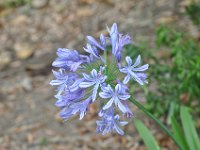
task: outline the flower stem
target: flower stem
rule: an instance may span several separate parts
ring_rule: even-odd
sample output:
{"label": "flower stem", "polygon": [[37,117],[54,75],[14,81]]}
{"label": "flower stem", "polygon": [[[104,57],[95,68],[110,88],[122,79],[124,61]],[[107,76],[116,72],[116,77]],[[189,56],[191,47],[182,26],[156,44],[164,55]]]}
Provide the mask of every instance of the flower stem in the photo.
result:
{"label": "flower stem", "polygon": [[104,57],[105,65],[107,65],[107,51],[104,51]]}
{"label": "flower stem", "polygon": [[131,97],[129,100],[133,103],[139,108],[149,117],[157,123],[157,125],[159,125],[165,132],[176,144],[179,148],[181,150],[183,150],[183,148],[181,144],[179,143],[172,133],[168,130],[166,126],[154,116],[142,105],[137,101]]}

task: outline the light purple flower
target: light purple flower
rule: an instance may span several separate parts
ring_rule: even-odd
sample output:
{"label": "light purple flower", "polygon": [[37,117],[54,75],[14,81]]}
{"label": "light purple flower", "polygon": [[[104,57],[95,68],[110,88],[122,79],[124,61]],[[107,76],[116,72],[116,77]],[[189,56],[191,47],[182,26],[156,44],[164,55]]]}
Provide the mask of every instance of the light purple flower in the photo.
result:
{"label": "light purple flower", "polygon": [[67,120],[73,115],[74,115],[79,112],[80,116],[80,120],[84,117],[86,113],[90,103],[92,102],[92,100],[91,96],[86,99],[86,100],[78,102],[73,103],[70,105],[63,108],[62,109],[60,113],[60,117],[66,120]]}
{"label": "light purple flower", "polygon": [[110,30],[108,27],[108,33],[109,31],[112,47],[112,53],[118,61],[119,63],[121,60],[123,47],[128,44],[131,44],[132,42],[131,37],[127,34],[128,35],[124,35],[120,33],[118,33],[118,30],[117,25],[118,24],[114,23],[111,28]]}
{"label": "light purple flower", "polygon": [[79,85],[79,87],[83,88],[87,88],[93,86],[94,86],[92,94],[92,101],[95,101],[97,93],[99,86],[99,85],[103,83],[107,77],[106,76],[101,74],[101,70],[100,73],[96,73],[98,72],[94,69],[92,70],[90,75],[88,75],[84,73],[83,74],[85,81],[81,82]]}
{"label": "light purple flower", "polygon": [[100,36],[100,42],[102,44],[99,44],[99,42],[98,42],[91,36],[87,36],[88,43],[93,46],[97,47],[102,50],[105,50],[106,42],[105,36],[102,34]]}
{"label": "light purple flower", "polygon": [[128,118],[130,119],[131,117],[132,119],[133,113],[128,106],[127,101],[123,101],[123,105],[124,105],[127,111],[126,112],[124,115]]}
{"label": "light purple flower", "polygon": [[99,117],[103,117],[101,118],[103,119],[96,121],[97,125],[97,130],[96,128],[97,133],[101,133],[103,135],[107,134],[107,133],[116,131],[118,134],[123,135],[124,135],[124,133],[122,129],[121,130],[120,126],[123,126],[127,124],[129,122],[123,121],[118,120],[120,119],[119,115],[114,115],[114,109],[115,108],[111,107],[110,108],[101,114],[103,115]]}
{"label": "light purple flower", "polygon": [[123,82],[125,84],[127,84],[129,81],[131,77],[135,80],[141,85],[144,85],[142,84],[147,83],[147,79],[146,81],[147,75],[144,73],[142,73],[148,69],[149,65],[147,64],[144,65],[139,67],[137,66],[140,64],[141,60],[140,54],[137,58],[135,63],[133,64],[132,65],[132,61],[130,57],[128,56],[125,58],[128,65],[129,66],[126,66],[120,69],[121,72],[127,74],[124,79]]}
{"label": "light purple flower", "polygon": [[120,62],[122,57],[122,51],[124,46],[132,43],[132,41],[131,37],[127,34],[128,35],[119,34],[119,39],[118,43],[116,47],[116,51],[115,56],[117,58],[118,62]]}
{"label": "light purple flower", "polygon": [[[147,82],[146,80],[147,76],[144,72],[148,69],[148,65],[137,67],[140,63],[140,55],[132,66],[132,60],[127,56],[126,58],[127,66],[121,67],[122,52],[125,45],[132,43],[131,38],[128,34],[124,35],[118,32],[118,28],[115,22],[110,29],[108,27],[109,37],[105,37],[102,33],[100,36],[100,41],[91,36],[87,36],[87,44],[83,49],[89,54],[85,55],[80,54],[75,50],[71,50],[64,48],[60,48],[56,51],[58,56],[52,64],[52,66],[57,67],[58,71],[53,71],[55,79],[50,82],[51,86],[56,86],[57,93],[54,97],[58,100],[54,103],[60,110],[60,117],[67,120],[74,115],[79,114],[79,118],[82,119],[86,114],[89,108],[89,105],[96,100],[98,100],[100,105],[100,110],[98,114],[101,119],[97,121],[97,132],[103,134],[103,135],[110,132],[116,132],[121,135],[125,134],[120,127],[125,125],[129,122],[119,120],[121,119],[115,109],[120,109],[122,115],[130,119],[134,115],[128,105],[127,101],[130,97],[129,90],[127,84],[131,77],[141,85]],[[122,76],[118,73],[127,74],[122,82],[117,78]],[[112,54],[110,54],[108,45],[112,47]]]}
{"label": "light purple flower", "polygon": [[130,99],[130,95],[125,92],[124,91],[121,86],[122,85],[118,84],[115,86],[115,90],[112,89],[110,85],[106,86],[108,87],[103,87],[102,85],[102,92],[99,93],[100,97],[104,99],[110,99],[103,108],[103,110],[105,110],[109,108],[113,105],[113,103],[124,113],[126,113],[128,111],[126,107],[122,104],[121,100],[124,101],[128,99],[129,97]]}
{"label": "light purple flower", "polygon": [[82,89],[77,89],[77,90],[72,92],[68,91],[65,91],[63,95],[56,95],[54,96],[58,99],[55,104],[57,107],[62,108],[68,106],[73,103],[78,102],[84,97],[84,90]]}
{"label": "light purple flower", "polygon": [[59,48],[57,51],[58,58],[52,63],[52,66],[61,68],[75,72],[73,71],[75,71],[79,68],[82,63],[86,63],[88,61],[88,57],[82,55],[78,55],[80,54],[75,50],[70,50],[63,48]]}
{"label": "light purple flower", "polygon": [[87,43],[86,48],[84,48],[85,51],[93,55],[94,57],[99,58],[100,58],[100,56],[96,47],[92,47],[89,43],[88,45]]}
{"label": "light purple flower", "polygon": [[57,86],[57,91],[58,91],[57,95],[59,95],[65,90],[66,90],[74,91],[80,87],[78,86],[79,84],[83,79],[78,79],[76,74],[72,73],[65,73],[67,72],[63,69],[59,69],[59,71],[58,72],[53,70],[52,71],[56,79],[51,81],[50,84],[54,86]]}

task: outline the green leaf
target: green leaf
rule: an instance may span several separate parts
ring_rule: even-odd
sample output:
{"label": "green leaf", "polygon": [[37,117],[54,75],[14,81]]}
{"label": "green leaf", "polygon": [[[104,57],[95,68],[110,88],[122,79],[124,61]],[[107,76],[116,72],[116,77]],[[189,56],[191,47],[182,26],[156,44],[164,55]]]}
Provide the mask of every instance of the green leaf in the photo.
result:
{"label": "green leaf", "polygon": [[170,104],[170,108],[169,108],[167,121],[170,125],[171,123],[171,117],[175,115],[176,105],[176,103],[175,102],[171,102]]}
{"label": "green leaf", "polygon": [[161,149],[153,136],[143,123],[140,121],[135,119],[134,122],[137,129],[141,137],[144,141],[145,144],[148,149],[149,150],[161,150]]}
{"label": "green leaf", "polygon": [[200,150],[200,141],[199,139],[196,131],[195,128],[193,121],[190,115],[187,107],[183,106],[181,106],[180,115],[181,115],[181,119],[182,123],[185,136],[187,143],[190,149],[191,150]]}
{"label": "green leaf", "polygon": [[178,142],[182,145],[182,149],[184,150],[188,150],[189,149],[185,138],[184,137],[183,131],[181,125],[180,127],[180,123],[179,125],[175,117],[173,116],[172,115],[171,120],[173,133]]}

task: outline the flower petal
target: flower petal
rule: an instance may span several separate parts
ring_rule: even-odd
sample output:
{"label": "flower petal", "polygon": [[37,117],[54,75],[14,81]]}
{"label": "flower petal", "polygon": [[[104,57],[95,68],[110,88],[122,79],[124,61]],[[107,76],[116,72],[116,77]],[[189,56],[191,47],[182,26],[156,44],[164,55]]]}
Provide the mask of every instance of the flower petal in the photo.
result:
{"label": "flower petal", "polygon": [[120,124],[122,126],[124,126],[128,124],[129,123],[125,121],[121,121]]}
{"label": "flower petal", "polygon": [[128,71],[128,69],[126,68],[122,68],[121,67],[120,72],[127,73]]}
{"label": "flower petal", "polygon": [[53,80],[48,84],[53,85],[60,85],[64,83],[65,81],[66,80],[61,81],[63,80]]}
{"label": "flower petal", "polygon": [[90,44],[99,48],[103,50],[105,50],[103,46],[102,46],[91,36],[87,36],[87,39]]}
{"label": "flower petal", "polygon": [[124,132],[118,125],[114,124],[114,128],[118,134],[123,135],[124,135]]}
{"label": "flower petal", "polygon": [[98,77],[97,76],[97,72],[94,68],[91,72],[91,76],[94,78]]}
{"label": "flower petal", "polygon": [[111,98],[106,104],[103,108],[103,110],[105,110],[111,107],[114,101],[114,98]]}
{"label": "flower petal", "polygon": [[123,82],[123,84],[127,84],[128,83],[130,79],[130,75],[128,74],[127,74],[124,79]]}
{"label": "flower petal", "polygon": [[132,71],[144,71],[148,69],[149,65],[147,64],[145,65],[144,65],[138,68],[132,68]]}
{"label": "flower petal", "polygon": [[121,85],[119,84],[118,83],[115,87],[115,92],[117,93],[121,93]]}
{"label": "flower petal", "polygon": [[124,100],[126,100],[130,98],[130,95],[126,94],[122,95],[118,95],[119,99]]}
{"label": "flower petal", "polygon": [[106,40],[104,35],[102,34],[100,34],[100,39],[101,43],[105,48],[106,44]]}
{"label": "flower petal", "polygon": [[125,58],[128,65],[129,66],[133,65],[132,64],[132,60],[129,56],[125,56],[127,57]]}
{"label": "flower petal", "polygon": [[90,76],[85,73],[82,74],[85,79],[89,81],[93,81],[93,80]]}
{"label": "flower petal", "polygon": [[117,107],[124,113],[128,112],[127,111],[126,107],[122,104],[118,98],[119,97],[115,97],[115,101],[114,102]]}
{"label": "flower petal", "polygon": [[93,89],[92,99],[93,103],[96,99],[96,97],[99,86],[98,82],[97,85],[96,83]]}
{"label": "flower petal", "polygon": [[95,84],[94,82],[81,82],[79,85],[80,88],[86,88],[91,86]]}
{"label": "flower petal", "polygon": [[79,84],[84,80],[82,79],[79,79],[75,80],[75,82],[70,86],[69,87],[70,91],[72,92],[76,91],[79,87]]}
{"label": "flower petal", "polygon": [[100,92],[99,95],[100,97],[106,99],[111,97],[110,93],[104,92]]}
{"label": "flower petal", "polygon": [[140,85],[141,85],[145,84],[143,82],[134,72],[130,71],[129,72],[130,74],[133,79],[137,81]]}
{"label": "flower petal", "polygon": [[135,67],[139,65],[141,60],[141,56],[139,54],[136,60],[136,61],[132,67]]}

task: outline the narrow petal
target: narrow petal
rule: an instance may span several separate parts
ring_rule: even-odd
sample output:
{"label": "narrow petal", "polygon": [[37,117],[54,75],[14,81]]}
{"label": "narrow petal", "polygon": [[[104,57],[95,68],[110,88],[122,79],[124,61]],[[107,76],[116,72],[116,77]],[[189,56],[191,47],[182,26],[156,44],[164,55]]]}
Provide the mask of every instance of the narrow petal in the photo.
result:
{"label": "narrow petal", "polygon": [[79,85],[79,87],[84,88],[90,87],[91,86],[95,84],[94,82],[81,82]]}
{"label": "narrow petal", "polygon": [[123,82],[123,84],[127,84],[128,83],[130,79],[130,75],[128,74],[127,74],[124,79]]}
{"label": "narrow petal", "polygon": [[136,60],[136,61],[132,67],[135,67],[139,65],[141,61],[141,56],[139,54]]}
{"label": "narrow petal", "polygon": [[103,108],[103,110],[105,110],[111,107],[114,101],[114,98],[111,98],[106,104]]}
{"label": "narrow petal", "polygon": [[97,58],[99,58],[100,57],[98,52],[96,48],[91,46],[92,45],[88,44],[87,43],[86,48],[84,48],[85,51],[91,54]]}
{"label": "narrow petal", "polygon": [[129,56],[125,56],[127,57],[125,58],[128,65],[129,66],[133,65],[132,64],[132,60]]}
{"label": "narrow petal", "polygon": [[129,123],[125,121],[121,121],[120,124],[120,126],[124,126],[128,124]]}
{"label": "narrow petal", "polygon": [[106,99],[111,97],[110,93],[104,92],[100,92],[99,95],[100,97]]}
{"label": "narrow petal", "polygon": [[114,22],[111,28],[111,32],[110,30],[111,34],[113,33],[117,33],[118,35],[118,30],[116,22],[115,24]]}
{"label": "narrow petal", "polygon": [[116,98],[115,101],[115,105],[118,106],[119,109],[124,113],[126,113],[127,112],[126,107],[122,104],[118,98]]}
{"label": "narrow petal", "polygon": [[48,84],[53,85],[60,85],[64,83],[66,81],[58,80],[53,80]]}
{"label": "narrow petal", "polygon": [[114,128],[118,134],[123,135],[124,135],[124,131],[118,126],[117,126],[115,123]]}
{"label": "narrow petal", "polygon": [[75,81],[69,88],[71,92],[72,92],[76,91],[79,87],[79,85],[83,80],[84,79],[79,79]]}
{"label": "narrow petal", "polygon": [[81,112],[80,115],[80,116],[79,120],[83,119],[84,115],[85,117],[85,112]]}
{"label": "narrow petal", "polygon": [[115,87],[115,91],[116,93],[120,93],[121,91],[121,85],[119,84],[118,83]]}
{"label": "narrow petal", "polygon": [[133,79],[137,81],[140,85],[141,85],[145,84],[143,82],[134,72],[130,71],[129,72],[130,74]]}
{"label": "narrow petal", "polygon": [[56,71],[52,70],[54,77],[58,78],[60,75],[60,73]]}
{"label": "narrow petal", "polygon": [[60,107],[66,106],[66,101],[61,100],[57,100],[55,104],[55,106]]}
{"label": "narrow petal", "polygon": [[58,58],[60,59],[56,59],[52,64],[53,67],[62,67],[66,66],[66,61],[62,59]]}
{"label": "narrow petal", "polygon": [[112,46],[112,54],[114,54],[115,56],[118,46],[117,47],[118,42],[118,32],[117,25],[118,24],[114,23],[111,28],[110,33],[111,40]]}
{"label": "narrow petal", "polygon": [[97,72],[94,68],[91,72],[91,76],[94,78],[97,77]]}
{"label": "narrow petal", "polygon": [[147,64],[145,65],[144,65],[138,68],[132,68],[132,71],[144,71],[148,69],[149,65]]}
{"label": "narrow petal", "polygon": [[56,55],[57,53],[58,57],[63,57],[64,58],[69,56],[70,52],[71,51],[65,48],[59,48],[58,47]]}
{"label": "narrow petal", "polygon": [[99,48],[103,50],[105,50],[104,47],[103,47],[91,36],[87,36],[87,39],[90,44]]}
{"label": "narrow petal", "polygon": [[130,98],[130,95],[126,94],[125,95],[121,95],[117,96],[120,98],[118,99],[125,100],[126,100]]}
{"label": "narrow petal", "polygon": [[93,89],[92,99],[93,103],[96,99],[96,97],[99,86],[98,82],[97,85],[96,83]]}
{"label": "narrow petal", "polygon": [[121,67],[120,72],[127,73],[128,72],[127,68],[122,68]]}
{"label": "narrow petal", "polygon": [[101,43],[105,48],[106,44],[106,40],[104,35],[102,34],[101,33],[100,38]]}
{"label": "narrow petal", "polygon": [[89,81],[93,81],[93,79],[88,75],[84,73],[82,74],[85,79]]}
{"label": "narrow petal", "polygon": [[74,72],[75,71],[77,70],[81,63],[82,65],[82,62],[80,61],[79,62],[75,62],[70,66],[70,70]]}

